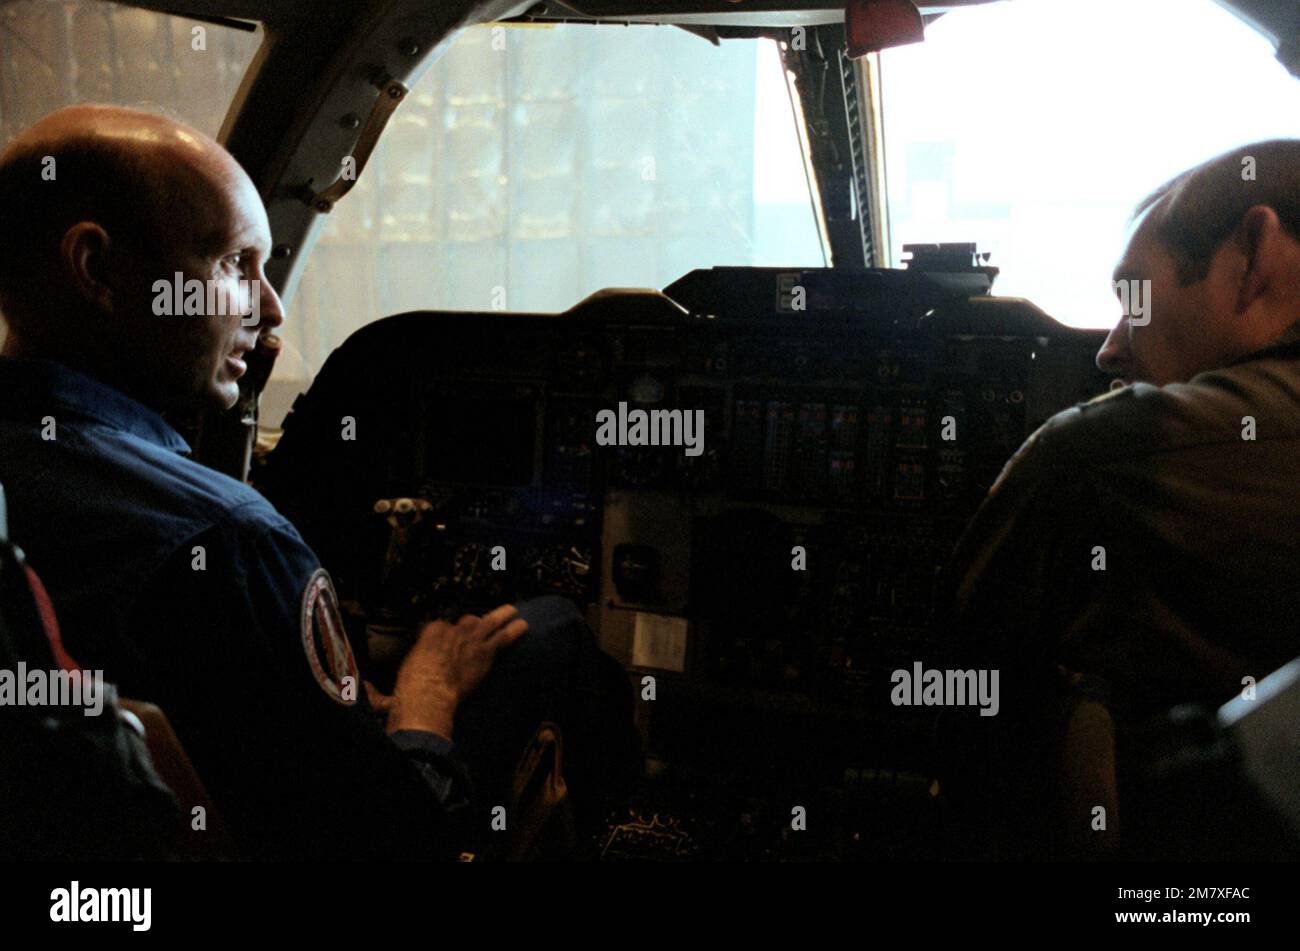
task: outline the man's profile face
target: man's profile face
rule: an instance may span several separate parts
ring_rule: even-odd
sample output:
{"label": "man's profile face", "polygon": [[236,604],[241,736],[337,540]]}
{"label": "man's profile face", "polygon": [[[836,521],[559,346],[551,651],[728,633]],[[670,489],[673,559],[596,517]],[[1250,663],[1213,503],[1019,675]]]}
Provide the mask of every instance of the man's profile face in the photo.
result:
{"label": "man's profile face", "polygon": [[1127,247],[1113,275],[1117,296],[1129,304],[1097,355],[1097,366],[1127,383],[1140,381],[1158,385],[1185,381],[1201,371],[1221,364],[1227,343],[1224,332],[1224,317],[1207,279],[1184,286],[1179,279],[1174,255],[1162,244],[1149,223],[1154,206],[1135,222]]}
{"label": "man's profile face", "polygon": [[[260,329],[277,327],[283,320],[281,303],[262,270],[270,250],[269,226],[256,189],[231,159],[226,167],[199,170],[183,177],[187,184],[174,216],[159,224],[159,239],[151,250],[134,254],[118,310],[131,339],[121,341],[140,370],[157,374],[150,386],[167,409],[230,408],[238,398],[238,379],[247,371],[244,355],[256,347]],[[183,301],[192,280],[203,284],[204,314],[175,313],[175,288],[179,271]],[[167,282],[161,315],[157,281]],[[209,310],[215,300],[224,304]]]}

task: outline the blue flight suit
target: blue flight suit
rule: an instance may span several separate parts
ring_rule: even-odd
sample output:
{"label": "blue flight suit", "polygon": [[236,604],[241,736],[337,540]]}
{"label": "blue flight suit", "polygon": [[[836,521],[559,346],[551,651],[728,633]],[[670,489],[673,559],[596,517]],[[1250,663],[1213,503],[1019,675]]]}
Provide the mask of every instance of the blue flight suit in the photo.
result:
{"label": "blue flight suit", "polygon": [[167,714],[245,856],[295,859],[420,858],[452,857],[461,846],[470,792],[467,771],[449,739],[416,730],[386,736],[370,708],[334,605],[328,576],[294,527],[252,488],[187,458],[188,444],[160,415],[95,379],[53,362],[0,358],[0,477],[9,498],[12,534],[42,577],[60,618],[66,648],[84,669],[102,669],[126,696],[157,702]]}

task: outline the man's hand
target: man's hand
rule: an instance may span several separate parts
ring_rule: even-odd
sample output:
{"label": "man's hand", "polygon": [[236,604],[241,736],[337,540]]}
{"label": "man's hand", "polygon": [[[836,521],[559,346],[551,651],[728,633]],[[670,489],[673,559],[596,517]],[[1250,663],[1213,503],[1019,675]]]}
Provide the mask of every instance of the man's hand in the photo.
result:
{"label": "man's hand", "polygon": [[387,730],[391,733],[403,729],[425,730],[450,739],[455,709],[486,676],[498,651],[514,642],[528,630],[527,622],[517,616],[517,607],[505,604],[482,617],[466,615],[453,625],[443,621],[431,622],[422,628],[415,643],[399,668],[388,712]]}

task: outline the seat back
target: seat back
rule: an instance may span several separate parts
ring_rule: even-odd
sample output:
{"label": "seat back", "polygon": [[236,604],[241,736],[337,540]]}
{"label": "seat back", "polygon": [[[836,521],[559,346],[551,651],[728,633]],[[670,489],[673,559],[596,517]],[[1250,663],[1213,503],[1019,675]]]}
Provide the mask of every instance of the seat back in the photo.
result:
{"label": "seat back", "polygon": [[237,858],[237,852],[227,829],[209,794],[163,710],[150,702],[122,698],[118,701],[122,711],[135,719],[134,726],[145,742],[150,760],[159,778],[170,790],[180,806],[183,822],[182,839],[184,855],[189,858],[207,860]]}
{"label": "seat back", "polygon": [[[159,763],[166,767],[174,757],[167,751],[172,745],[185,765],[189,763],[158,708],[119,702],[114,687],[80,668],[64,649],[52,604],[38,576],[9,539],[4,495],[0,487],[0,670],[12,675],[14,689],[26,691],[28,677],[52,678],[65,674],[77,680],[82,698],[90,683],[102,690],[102,707],[88,716],[89,706],[7,704],[1,707],[0,755],[0,854],[11,860],[149,860],[207,856],[224,847],[218,818],[216,835],[192,854],[183,832],[182,811],[172,788],[189,799],[194,795],[182,769],[166,771],[178,786],[169,788],[151,756],[150,745],[159,752]],[[202,789],[190,767],[192,782]]]}
{"label": "seat back", "polygon": [[[1182,705],[1138,726],[1118,729],[1105,703],[1104,691],[1077,690],[1069,707],[1061,759],[1060,788],[1066,847],[1073,858],[1181,861],[1294,859],[1300,852],[1300,662],[1296,660],[1260,681],[1256,687],[1214,711]],[[1122,789],[1126,832],[1120,838],[1119,803]],[[1104,807],[1105,829],[1097,828],[1096,807]]]}

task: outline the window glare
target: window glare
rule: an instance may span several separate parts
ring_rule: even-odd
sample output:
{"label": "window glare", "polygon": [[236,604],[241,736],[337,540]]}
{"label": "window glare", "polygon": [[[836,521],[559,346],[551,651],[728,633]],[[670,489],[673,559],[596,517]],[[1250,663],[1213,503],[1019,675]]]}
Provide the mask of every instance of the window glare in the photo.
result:
{"label": "window glare", "polygon": [[995,293],[1029,298],[1062,322],[1079,327],[1109,327],[1119,316],[1109,277],[1123,249],[1127,216],[1138,201],[1166,179],[1225,150],[1251,141],[1300,135],[1300,82],[1288,75],[1263,37],[1211,0],[1017,0],[951,12],[927,27],[925,43],[887,51],[881,55],[887,173],[893,261],[898,262],[904,242],[976,240],[1002,270]]}

